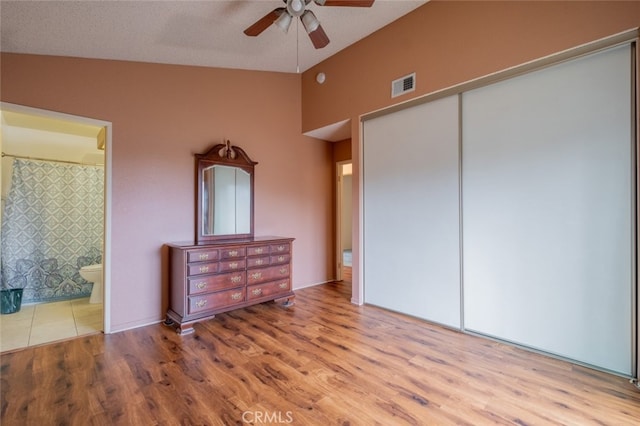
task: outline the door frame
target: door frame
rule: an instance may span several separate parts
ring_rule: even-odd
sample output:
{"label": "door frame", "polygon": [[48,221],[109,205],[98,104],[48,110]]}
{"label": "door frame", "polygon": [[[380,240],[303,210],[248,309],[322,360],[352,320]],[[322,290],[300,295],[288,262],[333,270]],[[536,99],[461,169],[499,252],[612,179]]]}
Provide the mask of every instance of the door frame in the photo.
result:
{"label": "door frame", "polygon": [[343,195],[343,186],[344,182],[343,165],[352,164],[352,160],[336,161],[336,213],[335,211],[336,219],[336,271],[335,275],[337,281],[341,281],[343,278],[342,270],[343,266],[343,252],[344,248],[342,243],[344,230],[343,229],[342,213],[343,207],[342,199]]}
{"label": "door frame", "polygon": [[103,269],[103,330],[105,334],[111,334],[111,241],[112,175],[112,123],[107,121],[69,114],[4,102],[0,102],[0,111],[7,111],[67,121],[104,128],[106,130],[105,143],[104,186],[104,235],[102,259]]}

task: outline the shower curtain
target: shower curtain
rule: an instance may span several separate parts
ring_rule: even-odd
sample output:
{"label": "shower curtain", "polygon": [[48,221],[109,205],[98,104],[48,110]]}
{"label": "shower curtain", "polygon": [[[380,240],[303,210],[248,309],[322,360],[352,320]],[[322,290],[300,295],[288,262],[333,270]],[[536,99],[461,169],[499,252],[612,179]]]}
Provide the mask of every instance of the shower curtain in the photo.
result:
{"label": "shower curtain", "polygon": [[6,202],[2,218],[1,242],[2,288],[24,288],[23,303],[39,302],[90,296],[92,286],[79,275],[80,267],[102,262],[104,172],[102,167],[14,159],[11,187]]}

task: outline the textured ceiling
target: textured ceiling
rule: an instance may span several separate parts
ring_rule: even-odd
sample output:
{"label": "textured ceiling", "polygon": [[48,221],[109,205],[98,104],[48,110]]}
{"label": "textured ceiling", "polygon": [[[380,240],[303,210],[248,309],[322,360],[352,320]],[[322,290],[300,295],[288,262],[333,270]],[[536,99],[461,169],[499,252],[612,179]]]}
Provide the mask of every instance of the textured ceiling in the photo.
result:
{"label": "textured ceiling", "polygon": [[294,73],[302,72],[425,3],[428,0],[378,0],[369,8],[318,6],[312,2],[306,7],[315,13],[331,41],[324,49],[314,49],[303,27],[294,23],[286,34],[273,25],[257,37],[247,37],[242,31],[275,8],[285,5],[281,0],[138,1],[22,1],[0,0],[0,47],[3,52],[24,53],[204,66]]}

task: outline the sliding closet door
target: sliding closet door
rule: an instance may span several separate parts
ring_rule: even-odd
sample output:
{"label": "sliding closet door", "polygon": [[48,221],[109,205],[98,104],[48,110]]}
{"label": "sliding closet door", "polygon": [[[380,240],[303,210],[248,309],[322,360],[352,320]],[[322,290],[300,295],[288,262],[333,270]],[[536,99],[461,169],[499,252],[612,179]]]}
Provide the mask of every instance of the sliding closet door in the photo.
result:
{"label": "sliding closet door", "polygon": [[624,374],[630,374],[632,369],[634,204],[631,47],[622,46],[568,62],[466,93],[463,97],[463,191],[464,325],[466,329],[531,347]]}
{"label": "sliding closet door", "polygon": [[459,201],[459,147],[458,97],[450,97],[369,120],[364,123],[363,157],[364,189],[364,288],[365,302],[454,327],[460,327]]}

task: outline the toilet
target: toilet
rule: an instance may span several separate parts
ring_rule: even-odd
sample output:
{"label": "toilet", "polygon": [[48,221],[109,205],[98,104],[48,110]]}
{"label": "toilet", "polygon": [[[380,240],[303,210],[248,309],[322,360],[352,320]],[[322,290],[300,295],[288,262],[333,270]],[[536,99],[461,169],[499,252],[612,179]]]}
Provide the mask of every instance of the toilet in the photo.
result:
{"label": "toilet", "polygon": [[89,282],[93,282],[93,286],[90,298],[89,303],[102,303],[103,299],[102,283],[103,281],[102,264],[95,264],[82,267],[79,272],[82,278]]}

